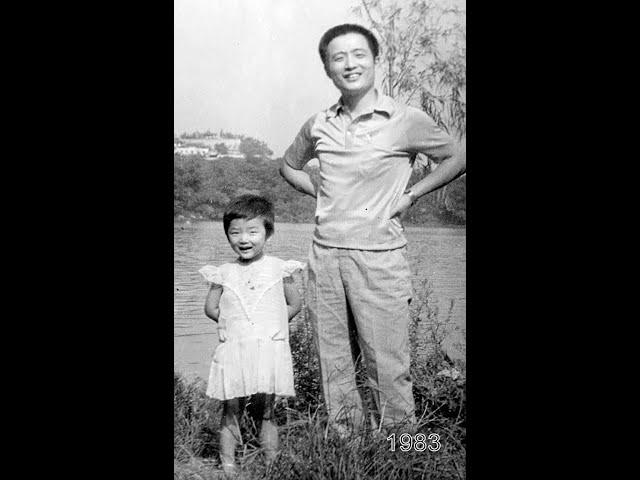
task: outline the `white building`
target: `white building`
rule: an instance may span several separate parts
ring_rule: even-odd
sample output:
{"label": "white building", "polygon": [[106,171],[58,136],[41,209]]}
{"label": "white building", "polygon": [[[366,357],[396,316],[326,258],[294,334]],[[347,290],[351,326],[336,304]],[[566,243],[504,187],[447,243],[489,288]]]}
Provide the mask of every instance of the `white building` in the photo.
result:
{"label": "white building", "polygon": [[[174,154],[183,155],[202,155],[209,159],[212,159],[224,156],[225,157],[241,159],[246,158],[239,150],[241,139],[231,138],[221,138],[215,135],[205,137],[192,139],[182,138],[174,143]],[[221,156],[215,147],[215,144],[224,144],[229,152]]]}
{"label": "white building", "polygon": [[199,147],[186,145],[182,145],[178,146],[174,145],[174,154],[181,155],[201,155],[205,156],[209,154],[209,148],[203,147]]}

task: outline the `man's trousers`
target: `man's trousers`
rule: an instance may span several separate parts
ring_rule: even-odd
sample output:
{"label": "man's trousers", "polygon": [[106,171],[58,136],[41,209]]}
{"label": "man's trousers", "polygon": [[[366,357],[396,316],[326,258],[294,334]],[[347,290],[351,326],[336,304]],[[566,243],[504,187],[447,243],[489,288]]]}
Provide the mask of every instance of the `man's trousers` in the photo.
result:
{"label": "man's trousers", "polygon": [[415,423],[414,404],[410,374],[410,358],[408,332],[409,322],[409,304],[411,296],[411,273],[406,257],[406,248],[381,251],[358,250],[322,247],[314,242],[310,248],[307,304],[319,358],[324,399],[330,419],[334,421],[344,420],[358,424],[363,420],[362,401],[356,382],[355,357],[361,355],[367,385],[370,389],[377,415],[375,421],[387,425],[403,422]]}

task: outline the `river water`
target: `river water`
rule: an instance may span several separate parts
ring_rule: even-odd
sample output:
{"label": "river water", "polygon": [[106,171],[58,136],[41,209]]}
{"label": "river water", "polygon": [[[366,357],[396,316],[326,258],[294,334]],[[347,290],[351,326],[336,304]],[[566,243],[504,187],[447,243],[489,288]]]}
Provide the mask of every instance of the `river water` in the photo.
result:
{"label": "river water", "polygon": [[[187,223],[175,222],[174,227],[174,369],[188,377],[207,378],[211,356],[217,343],[216,324],[205,316],[203,309],[208,287],[198,272],[199,268],[207,264],[218,265],[235,260],[235,256],[228,244],[220,221]],[[428,281],[432,290],[430,302],[438,306],[440,313],[437,321],[448,321],[446,328],[449,332],[443,345],[453,358],[465,358],[464,339],[466,324],[466,230],[456,228],[406,227],[405,234],[408,241],[408,251],[415,289],[423,289],[423,282]],[[275,233],[266,246],[265,253],[284,259],[290,259],[306,262],[308,250],[314,226],[310,224],[297,224],[277,223]]]}

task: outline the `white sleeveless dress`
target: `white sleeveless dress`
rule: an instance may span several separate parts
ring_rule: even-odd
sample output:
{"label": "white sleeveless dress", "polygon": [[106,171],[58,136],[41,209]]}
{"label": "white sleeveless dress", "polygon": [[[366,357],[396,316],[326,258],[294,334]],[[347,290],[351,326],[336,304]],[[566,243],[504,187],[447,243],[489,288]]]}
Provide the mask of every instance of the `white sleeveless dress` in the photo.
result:
{"label": "white sleeveless dress", "polygon": [[[304,268],[305,264],[294,260],[285,261],[278,258],[265,255],[251,265],[251,270],[242,271],[245,267],[235,263],[224,264],[219,267],[208,265],[198,270],[208,282],[221,285],[223,290],[220,300],[219,328],[226,328],[226,341],[219,343],[215,350],[210,370],[206,395],[221,400],[247,396],[257,393],[274,393],[280,396],[294,396],[293,367],[289,343],[288,314],[282,280],[297,270]],[[247,281],[246,272],[251,274]]]}

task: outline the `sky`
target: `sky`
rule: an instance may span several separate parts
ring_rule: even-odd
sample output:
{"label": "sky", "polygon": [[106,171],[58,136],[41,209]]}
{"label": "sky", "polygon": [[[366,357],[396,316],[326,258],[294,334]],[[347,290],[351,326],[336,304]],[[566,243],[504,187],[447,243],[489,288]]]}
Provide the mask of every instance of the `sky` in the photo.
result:
{"label": "sky", "polygon": [[266,142],[274,153],[273,158],[281,157],[307,118],[338,101],[339,93],[324,72],[317,50],[319,39],[327,29],[337,24],[351,22],[366,24],[364,20],[351,13],[351,8],[359,4],[358,0],[174,0],[174,134],[210,130],[215,133],[221,130],[250,136]]}

